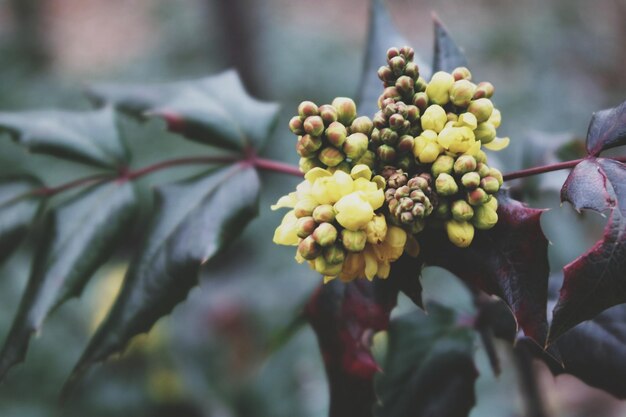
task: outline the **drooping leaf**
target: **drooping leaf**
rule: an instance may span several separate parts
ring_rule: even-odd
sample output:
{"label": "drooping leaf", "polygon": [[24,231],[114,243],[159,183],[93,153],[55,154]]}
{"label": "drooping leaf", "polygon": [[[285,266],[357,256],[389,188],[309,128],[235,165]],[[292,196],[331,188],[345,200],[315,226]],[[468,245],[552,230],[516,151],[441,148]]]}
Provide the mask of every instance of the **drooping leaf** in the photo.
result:
{"label": "drooping leaf", "polygon": [[92,186],[47,213],[45,221],[44,232],[40,239],[40,244],[31,273],[30,279],[15,319],[0,355],[0,379],[4,376],[10,367],[24,360],[31,335],[40,330],[45,319],[54,309],[73,296],[78,296],[95,271],[109,258],[122,238],[127,234],[136,207],[136,198],[132,183],[128,182],[112,182]]}
{"label": "drooping leaf", "polygon": [[436,15],[434,18],[434,45],[433,72],[442,71],[451,72],[458,67],[468,67],[467,59],[462,51],[452,38],[443,24]]}
{"label": "drooping leaf", "polygon": [[65,394],[69,393],[77,378],[92,364],[103,360],[122,349],[133,336],[149,330],[158,319],[167,314],[179,303],[185,299],[188,293],[197,283],[201,265],[211,261],[240,234],[249,221],[257,215],[260,183],[255,169],[243,162],[228,167],[215,169],[191,179],[157,188],[157,201],[150,227],[142,248],[131,263],[120,293],[107,317],[96,332],[76,366],[66,386]]}
{"label": "drooping leaf", "polygon": [[377,280],[373,282],[358,280],[346,284],[336,280],[319,287],[306,307],[306,314],[316,334],[326,369],[330,390],[330,417],[352,416],[357,417],[371,417],[374,402],[373,377],[378,368],[370,351],[370,340],[374,333],[387,328],[390,312],[395,304],[397,291],[390,291],[384,281]]}
{"label": "drooping leaf", "polygon": [[616,107],[599,111],[593,114],[588,130],[587,137],[587,150],[589,154],[595,156],[599,155],[601,151],[626,144],[626,101]]}
{"label": "drooping leaf", "polygon": [[603,237],[588,251],[564,267],[564,280],[557,305],[554,310],[549,340],[551,342],[580,322],[591,319],[609,307],[626,302],[626,165],[617,161],[608,159],[589,157],[574,168],[563,187],[561,195],[561,200],[570,202],[576,210],[587,209],[599,212],[610,211]]}
{"label": "drooping leaf", "polygon": [[498,196],[498,222],[494,228],[486,231],[477,231],[474,240],[469,248],[459,248],[450,243],[444,232],[438,230],[425,234],[422,250],[425,264],[440,266],[449,270],[465,281],[487,292],[498,296],[508,303],[524,333],[542,345],[545,341],[547,330],[546,310],[549,270],[547,252],[548,242],[540,227],[540,217],[543,210],[529,208],[502,192]]}
{"label": "drooping leaf", "polygon": [[392,264],[390,274],[386,281],[386,285],[394,288],[396,292],[400,291],[413,301],[418,307],[423,308],[422,291],[422,286],[420,282],[420,278],[423,262],[422,258],[414,258],[406,254]]}
{"label": "drooping leaf", "polygon": [[463,326],[456,312],[450,309],[437,304],[428,304],[428,315],[418,311],[392,321],[389,327],[387,355],[382,365],[382,373],[377,375],[375,387],[379,400],[374,415],[382,417],[404,417],[441,416],[458,417],[467,416],[475,403],[474,384],[478,374],[474,364],[474,331],[471,327]]}
{"label": "drooping leaf", "polygon": [[276,121],[279,107],[276,103],[262,102],[248,95],[236,71],[230,70],[216,75],[195,80],[153,85],[133,85],[103,84],[92,87],[88,93],[96,102],[110,103],[120,110],[136,117],[155,116],[164,119],[169,129],[197,142],[234,150],[243,150],[247,148],[260,149],[272,131]]}
{"label": "drooping leaf", "polygon": [[31,192],[43,185],[38,180],[32,177],[16,177],[0,179],[0,263],[6,259],[17,247],[26,234],[38,211],[42,200],[40,195]]}
{"label": "drooping leaf", "polygon": [[129,155],[120,137],[113,109],[108,106],[100,110],[81,112],[51,110],[47,111],[30,111],[10,113],[6,112],[0,113],[0,131],[8,131],[16,141],[33,152],[47,154],[66,159],[106,168],[115,168],[129,164]]}

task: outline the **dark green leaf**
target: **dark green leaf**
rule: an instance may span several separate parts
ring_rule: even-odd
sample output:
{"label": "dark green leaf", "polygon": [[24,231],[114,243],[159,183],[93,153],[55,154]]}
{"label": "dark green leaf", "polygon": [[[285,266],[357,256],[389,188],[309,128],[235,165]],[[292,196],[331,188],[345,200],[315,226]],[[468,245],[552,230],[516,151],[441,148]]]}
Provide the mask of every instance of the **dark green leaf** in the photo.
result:
{"label": "dark green leaf", "polygon": [[279,108],[277,104],[258,101],[247,94],[238,75],[233,69],[217,75],[196,80],[176,82],[158,85],[129,85],[107,84],[97,85],[90,89],[89,94],[95,101],[109,103],[121,110],[136,117],[155,116],[165,120],[169,129],[197,142],[235,150],[244,150],[250,147],[259,150],[271,133],[276,122]]}
{"label": "dark green leaf", "polygon": [[109,258],[122,238],[128,233],[136,205],[136,198],[132,183],[128,182],[119,183],[111,182],[90,187],[46,214],[44,234],[40,238],[41,243],[33,266],[29,282],[10,332],[0,355],[0,378],[2,378],[11,366],[24,360],[31,335],[40,330],[44,320],[54,309],[73,296],[78,296],[94,272]]}
{"label": "dark green leaf", "polygon": [[43,185],[37,179],[30,177],[15,178],[6,178],[0,180],[0,262],[6,259],[17,247],[26,234],[38,211],[42,199],[40,195],[31,192]]}
{"label": "dark green leaf", "polygon": [[54,110],[44,111],[33,111],[10,113],[0,113],[0,129],[9,132],[15,140],[33,152],[47,154],[75,161],[106,168],[115,168],[128,164],[129,156],[120,136],[116,123],[114,111],[108,106],[100,110],[84,112],[58,111]]}
{"label": "dark green leaf", "polygon": [[379,400],[374,415],[384,417],[410,417],[437,416],[456,417],[467,416],[475,403],[474,384],[478,374],[474,364],[474,329],[462,324],[462,319],[452,310],[437,304],[428,304],[428,315],[418,311],[392,321],[389,327],[387,355],[382,367],[383,372],[377,375],[375,387]]}
{"label": "dark green leaf", "polygon": [[185,299],[188,293],[197,283],[201,265],[213,260],[225,247],[238,237],[248,222],[257,215],[260,183],[255,169],[243,162],[228,167],[216,169],[190,179],[158,188],[156,208],[144,245],[130,265],[121,291],[106,319],[96,332],[74,370],[66,388],[67,394],[81,373],[94,363],[103,360],[122,349],[133,336],[148,331],[157,320],[170,312],[179,303]]}
{"label": "dark green leaf", "polygon": [[616,107],[600,111],[593,114],[588,130],[587,137],[587,150],[590,155],[597,156],[601,151],[626,144],[626,101]]}
{"label": "dark green leaf", "polygon": [[433,72],[441,71],[452,72],[455,68],[463,66],[466,67],[468,66],[467,60],[463,52],[454,41],[443,24],[438,17],[434,16],[434,37],[435,41],[434,46]]}

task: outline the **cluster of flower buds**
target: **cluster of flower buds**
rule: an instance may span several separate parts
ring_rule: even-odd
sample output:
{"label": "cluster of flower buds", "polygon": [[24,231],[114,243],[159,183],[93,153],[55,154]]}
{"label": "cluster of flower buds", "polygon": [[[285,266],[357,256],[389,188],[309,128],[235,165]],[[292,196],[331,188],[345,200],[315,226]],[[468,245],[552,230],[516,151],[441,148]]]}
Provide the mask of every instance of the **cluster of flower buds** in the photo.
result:
{"label": "cluster of flower buds", "polygon": [[401,48],[390,48],[387,52],[387,65],[383,66],[378,69],[378,76],[383,83],[385,89],[379,98],[378,103],[379,108],[383,108],[382,103],[385,99],[391,98],[395,101],[403,101],[408,104],[412,101],[415,94],[424,91],[426,87],[426,81],[419,74],[419,66],[413,61],[414,55],[414,51],[411,47],[405,46]]}
{"label": "cluster of flower buds", "polygon": [[355,164],[364,164],[373,167],[375,156],[372,151],[368,151],[369,138],[373,129],[373,121],[366,116],[358,117],[355,102],[349,98],[339,97],[334,99],[332,103],[319,106],[310,101],[303,101],[298,107],[298,115],[293,117],[289,123],[290,130],[298,136],[296,151],[301,157],[299,165],[302,172],[305,173],[316,167],[334,170],[338,169],[348,173]]}

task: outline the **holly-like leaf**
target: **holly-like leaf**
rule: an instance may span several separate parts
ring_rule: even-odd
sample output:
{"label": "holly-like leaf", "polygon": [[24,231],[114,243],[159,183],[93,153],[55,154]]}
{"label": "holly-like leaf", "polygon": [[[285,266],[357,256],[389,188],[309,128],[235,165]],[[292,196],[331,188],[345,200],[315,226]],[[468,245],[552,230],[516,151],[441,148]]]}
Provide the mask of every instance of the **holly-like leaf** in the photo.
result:
{"label": "holly-like leaf", "polygon": [[594,113],[589,126],[587,136],[587,150],[590,155],[598,156],[604,150],[626,144],[626,101],[614,108],[607,109]]}
{"label": "holly-like leaf", "polygon": [[7,131],[20,144],[26,147],[32,152],[48,154],[58,157],[101,167],[114,169],[129,164],[129,155],[122,141],[116,123],[114,111],[109,106],[100,110],[83,112],[61,111],[52,110],[46,111],[30,111],[10,113],[6,112],[0,113],[0,131]]}
{"label": "holly-like leaf", "polygon": [[111,182],[90,187],[47,213],[45,220],[44,232],[40,239],[40,246],[33,265],[29,282],[11,329],[0,355],[0,379],[4,376],[10,367],[24,360],[31,335],[40,330],[45,319],[54,309],[73,296],[78,296],[94,272],[109,258],[122,238],[128,233],[136,205],[136,198],[133,186],[130,182]]}
{"label": "holly-like leaf", "polygon": [[564,280],[557,305],[554,310],[549,340],[551,342],[580,322],[591,319],[609,307],[626,302],[626,284],[625,280],[626,262],[626,165],[617,161],[609,159],[589,157],[577,165],[570,174],[562,189],[561,200],[570,202],[576,210],[588,209],[599,212],[610,211],[603,237],[587,252],[564,267]]}
{"label": "holly-like leaf", "polygon": [[385,281],[378,280],[373,282],[358,280],[348,283],[335,280],[318,288],[306,307],[306,315],[317,335],[320,348],[324,360],[330,388],[330,417],[352,416],[357,417],[371,417],[375,397],[373,387],[373,376],[378,369],[370,350],[370,340],[374,333],[387,328],[391,309],[395,306],[397,292],[390,290]]}
{"label": "holly-like leaf", "polygon": [[382,417],[441,416],[459,417],[467,416],[475,403],[474,384],[478,374],[474,364],[474,329],[461,324],[462,320],[453,310],[437,304],[428,304],[428,315],[418,311],[394,320],[389,326],[387,355],[382,365],[383,372],[377,375],[375,388],[379,399],[374,415]]}
{"label": "holly-like leaf", "polygon": [[201,143],[234,150],[244,150],[248,148],[260,149],[270,135],[277,119],[279,106],[275,103],[261,102],[248,95],[236,71],[230,70],[220,74],[196,80],[176,82],[157,85],[130,85],[108,84],[97,85],[91,88],[88,93],[97,103],[110,103],[120,110],[136,117],[155,116],[165,120],[169,130],[179,133],[190,139]]}
{"label": "holly-like leaf", "polygon": [[254,168],[242,162],[228,167],[215,169],[191,179],[157,188],[155,212],[142,248],[131,263],[120,293],[107,317],[96,332],[76,366],[63,394],[68,394],[79,376],[92,364],[103,360],[122,349],[133,336],[149,330],[158,319],[167,314],[179,303],[185,299],[188,293],[197,283],[201,266],[213,260],[229,244],[237,238],[249,221],[257,215],[260,184],[257,173]]}
{"label": "holly-like leaf", "polygon": [[454,41],[443,24],[437,16],[433,16],[434,24],[434,47],[433,70],[434,72],[441,71],[451,72],[458,67],[467,67],[468,65],[466,57],[462,51]]}
{"label": "holly-like leaf", "polygon": [[444,232],[436,230],[421,237],[427,240],[421,245],[425,264],[440,266],[449,270],[465,281],[488,293],[499,296],[510,306],[519,324],[526,334],[542,345],[545,341],[547,330],[546,309],[549,273],[548,256],[548,242],[540,227],[540,217],[543,210],[529,208],[502,192],[498,196],[498,222],[494,228],[486,231],[477,231],[474,240],[469,248],[459,248],[450,243]]}
{"label": "holly-like leaf", "polygon": [[414,258],[404,253],[396,262],[391,264],[390,275],[386,281],[388,286],[395,288],[395,291],[401,291],[419,307],[423,308],[422,292],[423,288],[420,282],[420,278],[423,262],[422,257]]}
{"label": "holly-like leaf", "polygon": [[42,200],[41,196],[32,192],[43,185],[37,179],[30,177],[0,178],[0,263],[6,259],[17,247],[26,234],[38,211]]}

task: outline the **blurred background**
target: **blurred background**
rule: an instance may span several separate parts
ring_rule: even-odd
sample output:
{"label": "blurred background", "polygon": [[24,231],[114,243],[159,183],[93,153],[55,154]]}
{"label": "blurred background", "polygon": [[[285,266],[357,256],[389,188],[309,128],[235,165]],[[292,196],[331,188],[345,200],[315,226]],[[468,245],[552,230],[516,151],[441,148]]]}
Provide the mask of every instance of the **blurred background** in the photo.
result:
{"label": "blurred background", "polygon": [[[172,316],[160,321],[147,337],[139,337],[122,357],[94,369],[65,408],[57,407],[58,391],[114,297],[125,272],[125,261],[134,249],[133,239],[100,271],[80,299],[69,302],[49,319],[41,334],[32,343],[26,364],[16,367],[0,387],[0,417],[71,416],[120,416],[321,417],[327,414],[328,396],[321,358],[313,332],[306,325],[287,340],[282,333],[319,282],[318,276],[292,261],[292,250],[271,245],[272,233],[282,214],[269,212],[269,204],[296,185],[297,179],[268,174],[264,179],[261,215],[225,257],[237,257],[246,261],[217,264]],[[327,104],[336,96],[354,96],[359,82],[367,30],[368,0],[293,0],[0,0],[0,110],[7,111],[46,108],[86,109],[90,106],[83,94],[84,86],[102,81],[147,83],[200,77],[236,66],[250,92],[255,96],[282,104],[284,111],[279,125],[264,154],[293,164],[298,160],[286,122],[304,98]],[[626,0],[587,1],[581,0],[526,1],[504,0],[429,1],[387,0],[390,11],[400,30],[427,63],[432,59],[432,11],[436,12],[465,51],[476,81],[489,80],[497,87],[494,101],[504,116],[499,132],[511,137],[513,145],[498,157],[503,172],[552,161],[555,153],[570,160],[580,152],[570,140],[584,138],[592,111],[617,105],[626,98]],[[587,249],[601,234],[604,219],[594,214],[579,216],[567,205],[559,207],[558,189],[567,174],[561,172],[513,185],[532,206],[553,208],[543,217],[543,226],[551,242],[550,255],[554,287],[558,289],[562,266]],[[537,365],[547,406],[554,417],[626,416],[625,404],[568,376],[553,378],[541,364]],[[122,118],[120,126],[135,156],[133,165],[137,167],[168,157],[211,151],[167,133],[157,120],[144,125]],[[4,135],[0,136],[0,175],[32,171],[51,186],[90,173],[88,167],[47,157],[29,155]],[[515,370],[506,366],[501,380],[495,381],[480,351],[481,376],[477,386],[478,405],[471,416],[521,416]],[[6,336],[28,276],[34,236],[0,269],[0,338]],[[201,168],[179,168],[143,180],[144,208],[150,207],[150,185],[185,177]],[[455,278],[434,270],[427,271],[427,290],[439,297],[451,297],[445,288]],[[410,302],[402,299],[398,311],[410,310]]]}

